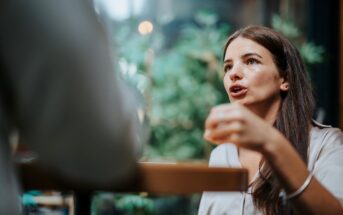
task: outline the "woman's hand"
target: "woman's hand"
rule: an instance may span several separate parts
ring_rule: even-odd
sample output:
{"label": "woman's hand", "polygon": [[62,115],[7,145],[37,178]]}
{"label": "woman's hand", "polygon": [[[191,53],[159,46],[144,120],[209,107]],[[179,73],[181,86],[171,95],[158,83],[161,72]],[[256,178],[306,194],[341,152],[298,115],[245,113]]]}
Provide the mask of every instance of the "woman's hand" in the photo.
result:
{"label": "woman's hand", "polygon": [[243,147],[249,149],[257,151],[263,151],[265,145],[272,141],[272,138],[277,137],[282,137],[282,135],[272,126],[242,105],[236,103],[227,104],[219,105],[213,108],[212,109],[205,123],[205,131],[204,138],[208,141],[216,144],[229,143],[234,143],[239,147]]}

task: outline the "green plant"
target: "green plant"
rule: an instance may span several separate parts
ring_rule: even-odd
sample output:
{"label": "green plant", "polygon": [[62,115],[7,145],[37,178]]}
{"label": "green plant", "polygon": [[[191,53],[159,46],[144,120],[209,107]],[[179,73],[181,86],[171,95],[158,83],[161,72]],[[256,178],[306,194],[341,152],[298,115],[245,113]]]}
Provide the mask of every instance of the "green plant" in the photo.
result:
{"label": "green plant", "polygon": [[159,32],[145,36],[134,34],[126,29],[118,38],[120,42],[125,39],[127,44],[120,49],[121,65],[127,80],[139,87],[145,97],[147,113],[151,130],[149,144],[145,150],[144,159],[152,160],[157,159],[178,160],[201,159],[208,156],[210,150],[202,138],[204,120],[210,108],[216,104],[227,101],[224,89],[221,80],[221,66],[222,48],[229,31],[229,27],[225,25],[217,26],[217,18],[215,14],[202,11],[195,15],[196,25],[188,25],[183,28],[176,43],[170,49],[162,49],[164,38]]}
{"label": "green plant", "polygon": [[[211,107],[219,103],[228,102],[226,94],[222,84],[222,49],[230,30],[228,25],[217,25],[218,19],[216,14],[204,10],[195,15],[196,24],[183,26],[179,36],[173,46],[167,49],[163,46],[165,39],[162,33],[157,30],[152,34],[143,36],[133,32],[127,27],[120,29],[115,40],[124,45],[120,47],[121,66],[126,78],[141,91],[145,98],[145,112],[149,119],[150,131],[150,140],[144,154],[144,159],[149,160],[161,159],[168,160],[183,160],[207,158],[211,149],[202,138],[204,120]],[[272,27],[286,36],[298,47],[307,65],[321,62],[324,50],[323,48],[305,40],[299,29],[290,20],[274,15],[272,19]]]}
{"label": "green plant", "polygon": [[306,41],[305,37],[301,34],[300,30],[296,27],[292,21],[286,18],[283,18],[277,15],[273,15],[272,20],[272,27],[276,30],[280,32],[293,42],[296,45],[300,52],[304,60],[308,65],[322,62],[323,60],[324,48],[315,44],[311,42]]}
{"label": "green plant", "polygon": [[[170,48],[166,48],[164,44],[165,39],[163,35],[157,28],[153,34],[142,36],[127,26],[137,26],[135,22],[126,25],[122,28],[118,29],[115,40],[119,44],[124,44],[119,47],[120,67],[124,78],[138,89],[144,98],[145,113],[147,117],[146,123],[150,128],[150,136],[149,143],[145,149],[143,159],[148,160],[174,160],[207,159],[212,147],[203,140],[203,124],[210,108],[219,103],[228,102],[222,82],[222,49],[231,28],[227,25],[217,25],[218,17],[213,13],[202,11],[195,15],[196,24],[184,26],[178,38]],[[192,206],[178,213],[182,214],[196,214],[196,209],[199,199],[199,195],[194,195],[189,198],[174,197],[154,198],[138,195],[113,196],[113,200],[119,208],[129,214],[154,214],[161,207],[171,207],[182,202]],[[307,64],[311,64],[321,62],[324,49],[306,41],[300,31],[291,21],[275,15],[272,21],[273,28],[282,33],[292,41],[299,49]]]}

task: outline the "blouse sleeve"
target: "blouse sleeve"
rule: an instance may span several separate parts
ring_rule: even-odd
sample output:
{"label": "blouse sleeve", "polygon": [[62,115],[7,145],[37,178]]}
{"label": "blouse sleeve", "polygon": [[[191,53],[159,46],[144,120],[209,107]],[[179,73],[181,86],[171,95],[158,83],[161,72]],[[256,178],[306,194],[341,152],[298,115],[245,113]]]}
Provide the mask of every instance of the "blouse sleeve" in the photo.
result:
{"label": "blouse sleeve", "polygon": [[328,128],[323,130],[325,131],[316,141],[323,141],[323,146],[314,165],[314,169],[313,171],[318,181],[325,187],[340,201],[341,205],[343,205],[343,186],[342,182],[343,174],[343,133],[339,129],[333,128]]}

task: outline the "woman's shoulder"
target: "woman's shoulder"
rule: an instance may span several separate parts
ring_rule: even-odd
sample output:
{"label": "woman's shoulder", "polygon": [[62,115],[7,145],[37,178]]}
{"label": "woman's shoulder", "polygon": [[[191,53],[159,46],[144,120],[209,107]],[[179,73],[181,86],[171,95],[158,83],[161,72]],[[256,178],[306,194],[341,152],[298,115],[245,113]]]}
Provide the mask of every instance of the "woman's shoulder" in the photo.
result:
{"label": "woman's shoulder", "polygon": [[212,150],[210,158],[209,165],[213,167],[216,166],[223,166],[228,167],[233,165],[232,162],[235,157],[237,157],[237,148],[235,145],[231,144],[221,144]]}
{"label": "woman's shoulder", "polygon": [[341,186],[341,182],[343,175],[343,135],[342,131],[338,128],[334,128],[330,126],[325,126],[319,123],[315,123],[312,128],[311,135],[311,141],[309,153],[308,167],[315,175],[317,180],[331,192],[341,203],[343,206],[343,187]]}
{"label": "woman's shoulder", "polygon": [[227,154],[225,153],[230,152],[233,151],[231,152],[237,151],[237,147],[233,144],[227,143],[223,143],[225,144],[221,144],[217,146],[212,150],[211,154],[219,155],[220,154]]}
{"label": "woman's shoulder", "polygon": [[313,169],[315,164],[320,158],[323,160],[327,159],[332,156],[334,157],[339,156],[343,157],[343,133],[339,128],[335,128],[331,126],[321,124],[315,121],[313,121],[310,138],[309,155],[309,169]]}
{"label": "woman's shoulder", "polygon": [[313,142],[318,144],[320,143],[326,145],[328,144],[341,145],[343,144],[343,135],[342,131],[338,128],[333,127],[329,125],[325,125],[313,120],[311,132],[311,143]]}

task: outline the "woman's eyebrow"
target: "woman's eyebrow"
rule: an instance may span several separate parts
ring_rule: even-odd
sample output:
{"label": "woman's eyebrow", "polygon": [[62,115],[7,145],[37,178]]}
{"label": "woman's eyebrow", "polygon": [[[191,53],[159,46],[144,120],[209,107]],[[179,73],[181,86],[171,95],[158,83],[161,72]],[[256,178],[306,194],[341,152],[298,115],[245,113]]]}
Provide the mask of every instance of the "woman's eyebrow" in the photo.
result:
{"label": "woman's eyebrow", "polygon": [[[246,54],[242,55],[242,58],[247,58],[248,57],[255,56],[261,59],[262,59],[264,58],[260,55],[254,52],[250,53],[244,53]],[[225,59],[223,63],[225,64],[226,63],[232,63],[232,59],[230,58],[226,59]]]}
{"label": "woman's eyebrow", "polygon": [[230,63],[233,61],[230,59],[225,59],[223,63],[225,64]]}
{"label": "woman's eyebrow", "polygon": [[244,58],[252,56],[255,56],[261,59],[262,59],[264,58],[260,55],[256,53],[247,53],[242,56]]}

